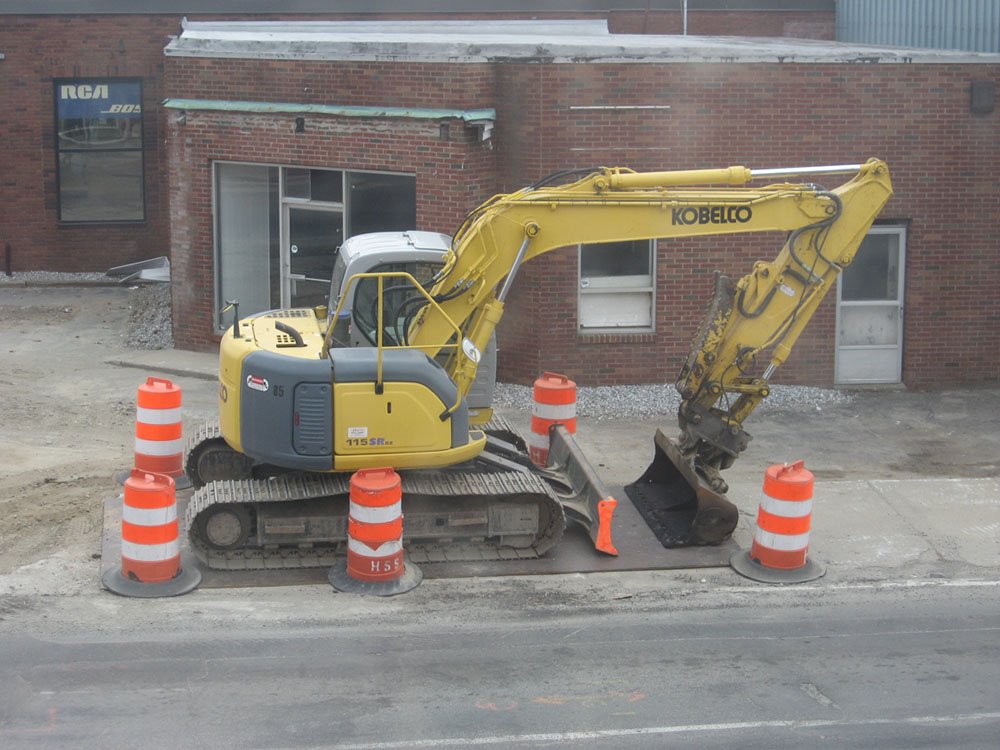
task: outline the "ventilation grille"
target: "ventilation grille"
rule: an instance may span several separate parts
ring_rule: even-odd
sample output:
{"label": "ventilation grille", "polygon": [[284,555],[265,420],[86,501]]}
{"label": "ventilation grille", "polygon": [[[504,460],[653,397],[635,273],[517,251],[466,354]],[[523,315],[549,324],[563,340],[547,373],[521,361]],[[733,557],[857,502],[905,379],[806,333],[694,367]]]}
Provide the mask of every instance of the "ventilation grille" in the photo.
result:
{"label": "ventilation grille", "polygon": [[332,411],[331,388],[329,384],[302,383],[296,387],[294,401],[293,446],[297,454],[311,456],[323,456],[332,454],[332,426],[333,416]]}

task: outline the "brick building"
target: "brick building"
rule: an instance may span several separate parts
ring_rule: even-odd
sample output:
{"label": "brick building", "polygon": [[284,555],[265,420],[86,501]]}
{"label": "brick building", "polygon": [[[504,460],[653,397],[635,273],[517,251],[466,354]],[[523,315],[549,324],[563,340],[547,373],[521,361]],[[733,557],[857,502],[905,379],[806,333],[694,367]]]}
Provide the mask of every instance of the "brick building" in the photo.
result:
{"label": "brick building", "polygon": [[[168,253],[172,262],[175,340],[182,348],[211,349],[219,341],[222,301],[238,295],[245,311],[302,302],[324,273],[316,253],[329,258],[342,237],[378,229],[412,228],[451,232],[479,201],[566,168],[620,164],[640,171],[742,165],[756,168],[858,162],[874,155],[889,161],[897,191],[838,293],[831,293],[779,376],[785,383],[903,382],[912,388],[997,382],[1000,316],[990,307],[1000,283],[993,227],[1000,217],[995,186],[1000,125],[994,105],[1000,56],[834,44],[833,3],[691,2],[686,23],[675,2],[653,3],[646,13],[576,2],[542,15],[517,6],[482,14],[437,2],[435,13],[250,16],[220,5],[218,14],[187,19],[164,12],[6,15],[0,28],[0,87],[15,107],[0,116],[7,152],[0,230],[17,269],[101,270],[115,264]],[[542,369],[557,369],[589,384],[670,381],[684,357],[717,270],[739,277],[756,259],[774,257],[782,237],[743,237],[630,244],[613,250],[583,246],[557,251],[531,262],[520,273],[499,330],[501,379],[528,382]]]}

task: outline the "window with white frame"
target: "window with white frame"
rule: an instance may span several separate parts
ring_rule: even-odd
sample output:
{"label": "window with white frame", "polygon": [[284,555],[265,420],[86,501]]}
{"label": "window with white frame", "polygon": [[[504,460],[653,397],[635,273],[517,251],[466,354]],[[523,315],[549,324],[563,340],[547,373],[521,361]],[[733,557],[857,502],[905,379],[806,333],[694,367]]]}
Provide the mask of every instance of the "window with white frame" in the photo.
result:
{"label": "window with white frame", "polygon": [[654,308],[655,239],[620,242],[584,244],[580,246],[580,260],[579,329],[584,332],[615,331],[645,332],[653,330]]}

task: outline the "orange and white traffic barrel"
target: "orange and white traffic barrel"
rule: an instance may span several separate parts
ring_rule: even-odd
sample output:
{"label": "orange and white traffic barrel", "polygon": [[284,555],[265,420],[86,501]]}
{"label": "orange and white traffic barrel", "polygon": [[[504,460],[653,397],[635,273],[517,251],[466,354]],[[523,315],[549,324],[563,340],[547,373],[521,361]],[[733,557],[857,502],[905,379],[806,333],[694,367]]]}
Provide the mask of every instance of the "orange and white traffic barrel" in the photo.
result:
{"label": "orange and white traffic barrel", "polygon": [[804,462],[800,460],[790,464],[776,464],[767,469],[751,547],[748,552],[738,553],[731,560],[732,566],[742,575],[758,581],[776,583],[793,583],[813,580],[825,574],[824,567],[807,556],[810,537],[814,480],[813,474],[804,467]]}
{"label": "orange and white traffic barrel", "polygon": [[183,463],[182,389],[167,379],[150,377],[138,388],[136,418],[134,468],[149,472],[164,474],[173,478],[180,488],[190,486],[184,474]]}
{"label": "orange and white traffic barrel", "polygon": [[414,564],[405,562],[402,541],[403,525],[402,502],[402,484],[399,476],[392,468],[361,469],[352,475],[350,482],[350,501],[348,523],[348,540],[346,560],[340,561],[330,570],[329,579],[336,590],[389,596],[409,591],[422,581],[422,573]]}
{"label": "orange and white traffic barrel", "polygon": [[134,469],[124,485],[121,530],[121,567],[108,571],[102,579],[107,588],[121,595],[147,598],[176,595],[188,592],[197,586],[201,579],[200,572],[195,568],[183,569],[181,563],[180,540],[174,480],[167,475],[152,473]]}
{"label": "orange and white traffic barrel", "polygon": [[550,444],[550,429],[555,425],[563,424],[571,435],[576,433],[576,383],[564,375],[545,371],[534,383],[533,390],[534,401],[532,410],[531,429],[528,439],[529,457],[539,467],[547,466]]}

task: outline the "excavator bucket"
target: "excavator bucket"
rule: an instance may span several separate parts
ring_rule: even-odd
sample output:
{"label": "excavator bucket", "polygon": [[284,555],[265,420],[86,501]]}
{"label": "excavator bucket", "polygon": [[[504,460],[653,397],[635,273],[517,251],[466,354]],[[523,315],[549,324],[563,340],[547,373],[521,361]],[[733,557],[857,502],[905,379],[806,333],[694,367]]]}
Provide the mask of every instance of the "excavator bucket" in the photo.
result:
{"label": "excavator bucket", "polygon": [[626,493],[664,547],[671,548],[698,545],[717,545],[729,537],[736,527],[738,520],[738,509],[722,495],[711,489],[705,480],[698,475],[690,459],[684,456],[676,442],[657,430],[654,439],[654,459],[640,479],[625,487]]}

